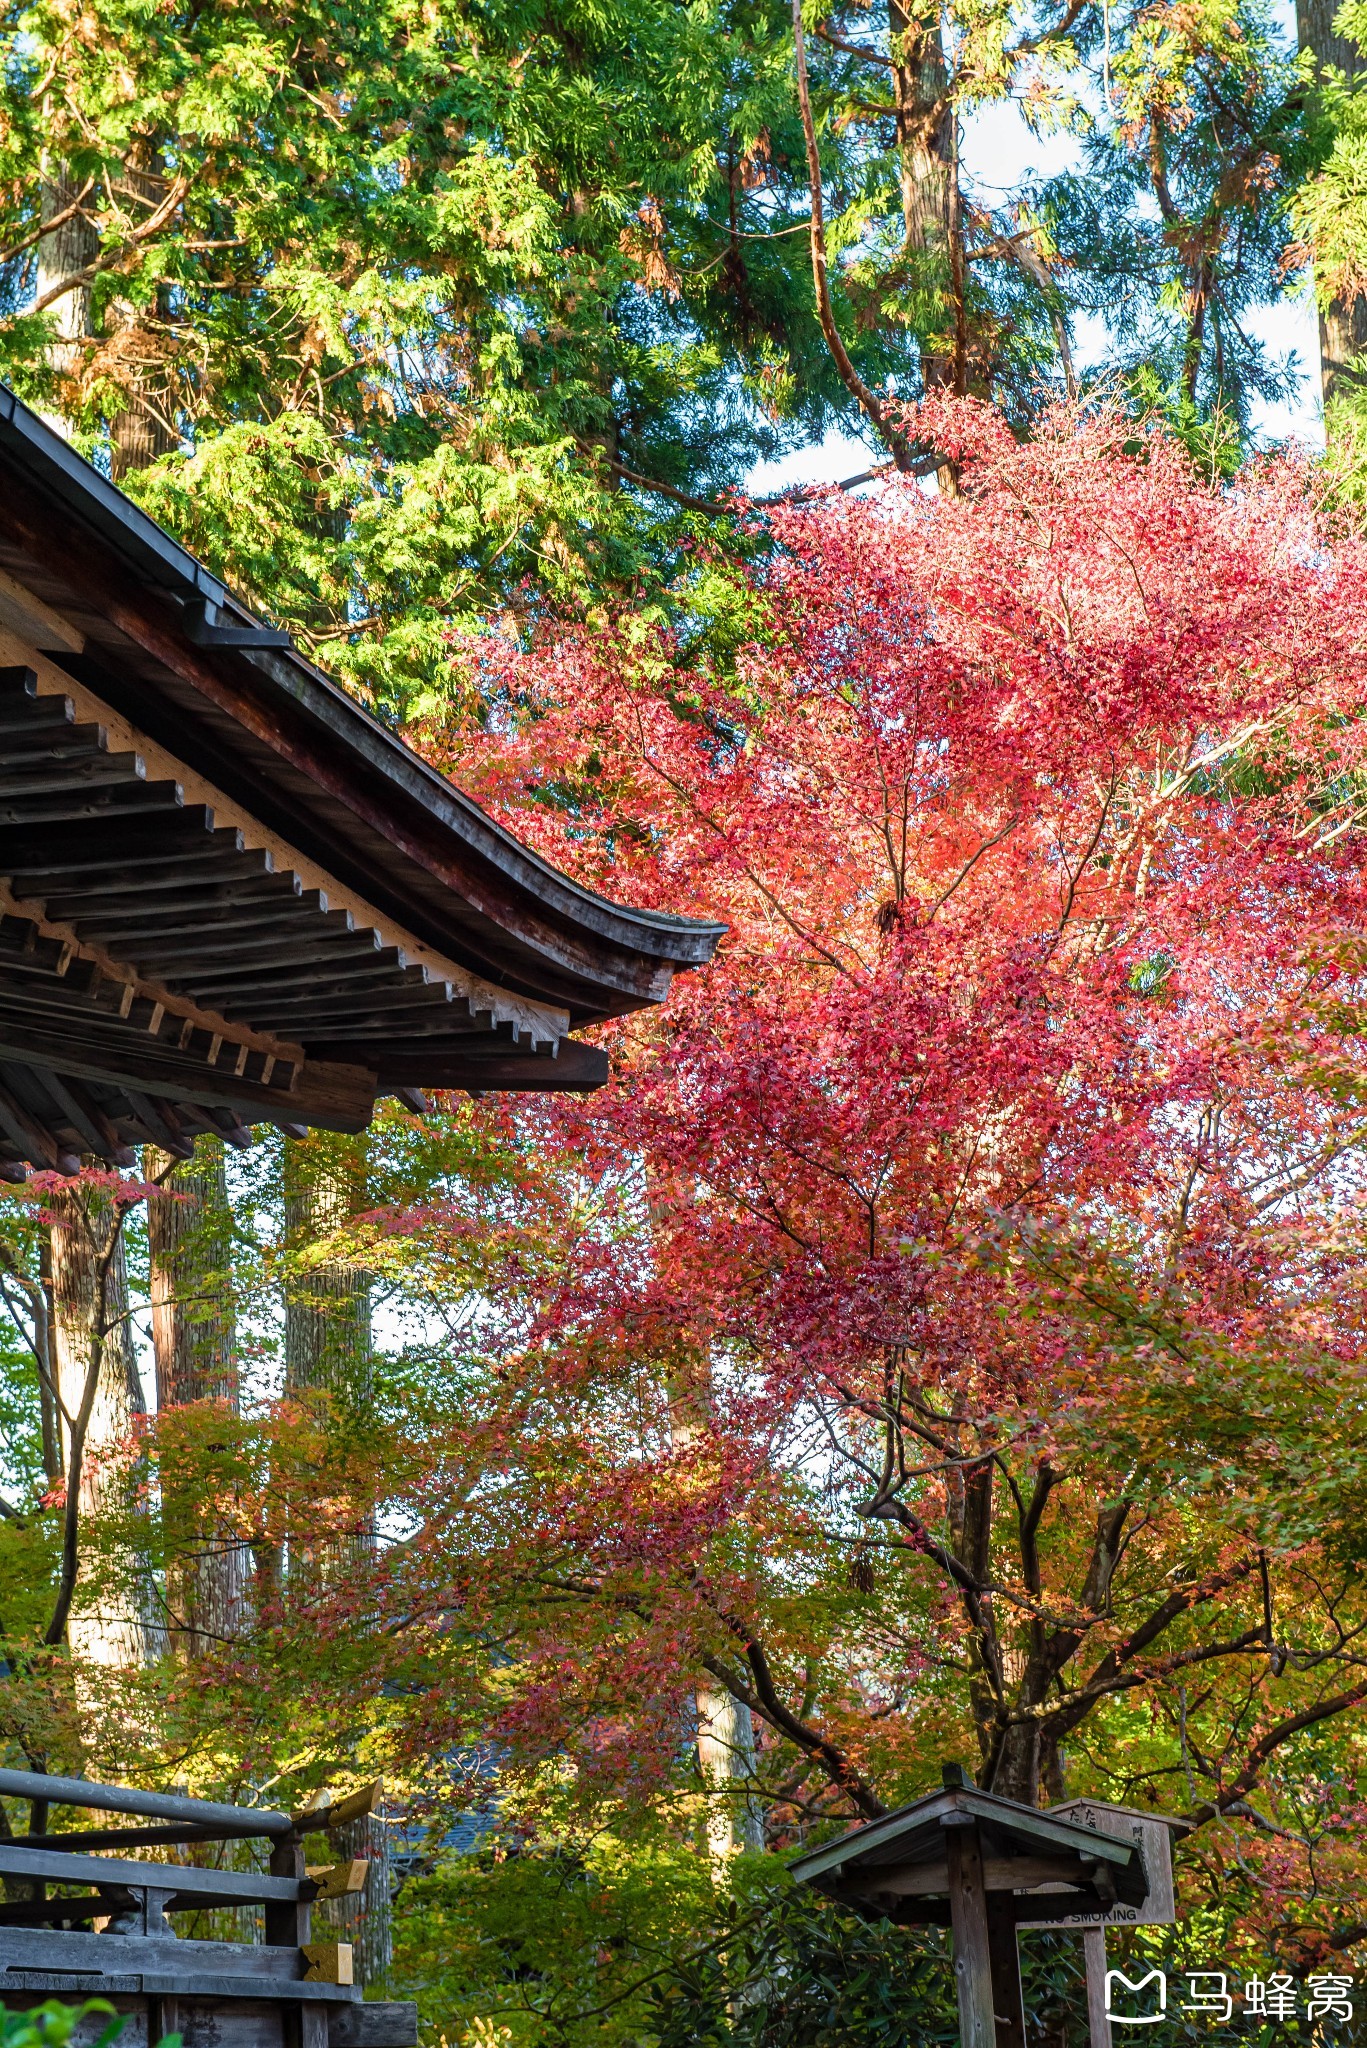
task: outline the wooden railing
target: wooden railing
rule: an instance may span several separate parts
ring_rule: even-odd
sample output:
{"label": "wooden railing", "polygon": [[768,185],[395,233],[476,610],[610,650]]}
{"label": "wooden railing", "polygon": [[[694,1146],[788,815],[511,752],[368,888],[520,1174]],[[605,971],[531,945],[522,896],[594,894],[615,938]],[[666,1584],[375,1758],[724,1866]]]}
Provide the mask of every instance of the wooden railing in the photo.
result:
{"label": "wooden railing", "polygon": [[[42,1831],[0,1838],[0,1878],[7,1880],[0,1906],[0,2004],[32,2002],[32,1995],[97,1994],[146,2014],[149,2042],[160,2032],[186,2031],[188,2048],[198,2028],[186,2023],[231,2003],[236,2013],[234,2039],[268,2048],[405,2048],[416,2039],[413,2007],[360,2002],[347,1943],[311,1941],[310,1912],[313,1901],[359,1889],[367,1874],[364,1862],[306,1870],[303,1840],[369,1810],[369,1792],[314,1806],[296,1815],[27,1772],[0,1770],[0,1797],[30,1801]],[[263,1908],[264,1942],[179,1939],[168,1916],[211,1907]],[[220,1869],[109,1852],[221,1843],[258,1840],[268,1844],[267,1870]],[[48,1818],[54,1809],[130,1816],[153,1825],[52,1828]],[[16,1897],[16,1880],[27,1880],[28,1897]]]}

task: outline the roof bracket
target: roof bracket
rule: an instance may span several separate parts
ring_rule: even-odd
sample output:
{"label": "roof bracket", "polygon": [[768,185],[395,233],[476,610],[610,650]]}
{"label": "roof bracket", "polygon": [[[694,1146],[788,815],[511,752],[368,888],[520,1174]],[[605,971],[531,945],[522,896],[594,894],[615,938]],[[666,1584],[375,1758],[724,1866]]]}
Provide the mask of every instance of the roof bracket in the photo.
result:
{"label": "roof bracket", "polygon": [[221,625],[222,609],[217,603],[207,599],[186,605],[184,615],[187,637],[196,645],[218,647],[285,648],[291,645],[290,635],[286,630],[255,625]]}

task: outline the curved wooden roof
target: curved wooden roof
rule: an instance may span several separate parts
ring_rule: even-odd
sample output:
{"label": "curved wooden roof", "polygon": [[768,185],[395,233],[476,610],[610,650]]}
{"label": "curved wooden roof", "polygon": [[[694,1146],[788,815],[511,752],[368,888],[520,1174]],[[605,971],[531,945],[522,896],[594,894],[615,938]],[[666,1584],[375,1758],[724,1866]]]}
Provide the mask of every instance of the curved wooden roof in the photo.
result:
{"label": "curved wooden roof", "polygon": [[606,1078],[605,1056],[569,1037],[574,1028],[662,1001],[674,973],[710,959],[723,927],[618,905],[581,887],[529,851],[310,663],[11,394],[0,388],[0,1174],[93,1151],[115,1159],[144,1138],[185,1150],[196,1127],[245,1136],[250,1120],[360,1129],[380,1094],[430,1088],[586,1088]]}

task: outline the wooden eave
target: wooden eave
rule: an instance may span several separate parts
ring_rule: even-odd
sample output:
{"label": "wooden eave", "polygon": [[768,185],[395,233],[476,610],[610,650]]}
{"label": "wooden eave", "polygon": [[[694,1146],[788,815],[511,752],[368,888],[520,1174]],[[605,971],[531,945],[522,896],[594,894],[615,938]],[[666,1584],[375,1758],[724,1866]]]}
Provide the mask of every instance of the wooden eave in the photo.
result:
{"label": "wooden eave", "polygon": [[585,1089],[606,1078],[603,1053],[568,1036],[576,1027],[662,1001],[674,972],[709,959],[722,927],[616,905],[578,886],[529,851],[288,645],[31,412],[0,388],[0,1173],[17,1178],[28,1164],[68,1170],[79,1152],[120,1160],[147,1139],[187,1152],[196,1129],[218,1129],[242,1143],[251,1121],[361,1129],[378,1095],[432,1087]]}

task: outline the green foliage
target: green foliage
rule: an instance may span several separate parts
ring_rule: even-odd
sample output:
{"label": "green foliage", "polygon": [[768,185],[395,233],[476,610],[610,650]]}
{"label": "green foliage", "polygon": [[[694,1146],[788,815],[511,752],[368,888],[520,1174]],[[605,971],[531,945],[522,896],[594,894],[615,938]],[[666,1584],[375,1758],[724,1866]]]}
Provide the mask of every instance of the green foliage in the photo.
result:
{"label": "green foliage", "polygon": [[442,1856],[433,1872],[406,1885],[396,1931],[394,1982],[418,2002],[424,2039],[477,2042],[502,2038],[520,2048],[577,2048],[581,2044],[636,2044],[648,2027],[660,1971],[670,1969],[679,1949],[703,1941],[724,1900],[715,1900],[706,1865],[686,1846],[657,1837],[629,1842],[607,1832],[580,1842],[516,1843],[500,1833],[472,1854]]}
{"label": "green foliage", "polygon": [[[123,2028],[124,2020],[106,2000],[90,1999],[75,2008],[52,1999],[27,2012],[0,2009],[0,2048],[67,2048],[77,2027],[88,2021],[108,2016],[108,2021],[93,2042],[92,2048],[111,2048]],[[179,2048],[180,2034],[165,2037],[159,2048]]]}

